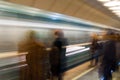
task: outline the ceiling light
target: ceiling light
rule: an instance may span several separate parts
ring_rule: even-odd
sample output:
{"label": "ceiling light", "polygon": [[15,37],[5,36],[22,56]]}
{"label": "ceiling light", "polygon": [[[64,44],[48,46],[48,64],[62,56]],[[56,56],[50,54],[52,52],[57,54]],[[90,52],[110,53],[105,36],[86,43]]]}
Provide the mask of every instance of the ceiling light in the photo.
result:
{"label": "ceiling light", "polygon": [[115,13],[119,13],[120,11],[120,10],[114,10],[111,12]]}
{"label": "ceiling light", "polygon": [[105,3],[104,2],[104,6],[110,7],[113,6],[120,6],[120,1],[110,1]]}
{"label": "ceiling light", "polygon": [[97,0],[101,2],[107,2],[112,0]]}
{"label": "ceiling light", "polygon": [[110,10],[120,10],[120,6],[116,6],[114,7],[109,7]]}
{"label": "ceiling light", "polygon": [[119,16],[120,14],[120,13],[114,13]]}

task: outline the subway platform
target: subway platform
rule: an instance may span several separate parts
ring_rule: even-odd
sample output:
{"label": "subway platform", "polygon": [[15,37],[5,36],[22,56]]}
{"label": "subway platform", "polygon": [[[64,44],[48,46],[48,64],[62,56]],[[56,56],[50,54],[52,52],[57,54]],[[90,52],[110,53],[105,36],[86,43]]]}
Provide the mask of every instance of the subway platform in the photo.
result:
{"label": "subway platform", "polygon": [[[66,75],[64,76],[64,80],[103,80],[101,79],[100,78],[98,72],[98,66],[94,67],[89,67],[90,62],[87,62],[77,67],[66,72]],[[117,71],[112,73],[112,75],[113,79],[111,80],[120,80],[120,67],[119,65],[119,70]]]}

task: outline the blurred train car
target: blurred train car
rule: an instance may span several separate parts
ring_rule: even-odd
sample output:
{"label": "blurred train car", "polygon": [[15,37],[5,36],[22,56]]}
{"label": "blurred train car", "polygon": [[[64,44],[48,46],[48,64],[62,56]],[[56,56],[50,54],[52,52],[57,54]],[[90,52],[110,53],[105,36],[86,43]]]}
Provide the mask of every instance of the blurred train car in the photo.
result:
{"label": "blurred train car", "polygon": [[[73,45],[82,44],[90,42],[91,38],[91,33],[95,33],[99,34],[103,33],[105,29],[109,27],[110,28],[109,26],[102,25],[77,18],[56,13],[50,12],[29,7],[15,4],[10,3],[2,1],[0,1],[0,55],[2,54],[10,54],[10,56],[13,51],[16,52],[17,52],[18,47],[18,43],[24,38],[25,34],[28,30],[34,30],[38,33],[37,35],[37,39],[43,42],[48,47],[50,47],[54,39],[53,34],[53,30],[57,29],[61,29],[64,33],[65,36],[68,40],[69,45]],[[17,80],[18,74],[16,74],[14,73],[20,70],[16,69],[21,66],[19,66],[15,67],[19,61],[18,57],[15,57],[3,59],[3,57],[0,57],[0,78],[1,76],[0,80],[9,80],[7,79],[13,80]],[[76,47],[75,49],[71,48],[68,48],[66,52],[70,54],[67,54],[67,64],[68,64],[67,68],[70,68],[80,64],[90,59],[88,50],[90,49],[88,48],[83,45],[83,47]],[[2,72],[7,69],[6,73]],[[111,27],[111,29],[117,29]],[[13,78],[14,75],[14,79],[9,79],[12,78]],[[4,79],[3,77],[2,75],[4,75]],[[8,68],[11,67],[12,65],[12,68]],[[7,56],[9,55],[5,55]],[[8,75],[9,73],[9,77]],[[77,50],[78,49],[80,50]],[[73,50],[75,51],[72,51]],[[86,51],[88,52],[85,52]],[[82,52],[84,53],[81,53]],[[12,73],[14,74],[11,74]]]}
{"label": "blurred train car", "polygon": [[70,45],[71,44],[76,44],[85,43],[90,41],[90,34],[93,32],[100,33],[105,28],[101,28],[100,25],[97,25],[93,23],[87,22],[89,21],[84,21],[73,17],[67,16],[61,14],[49,12],[24,6],[23,6],[12,4],[1,2],[0,3],[0,39],[0,52],[13,51],[17,50],[17,45],[20,40],[25,36],[26,31],[30,30],[34,30],[38,32],[38,39],[42,41],[44,43],[48,45],[46,46],[50,46],[54,38],[53,37],[53,30],[56,29],[62,29],[64,33],[66,38],[68,39]]}

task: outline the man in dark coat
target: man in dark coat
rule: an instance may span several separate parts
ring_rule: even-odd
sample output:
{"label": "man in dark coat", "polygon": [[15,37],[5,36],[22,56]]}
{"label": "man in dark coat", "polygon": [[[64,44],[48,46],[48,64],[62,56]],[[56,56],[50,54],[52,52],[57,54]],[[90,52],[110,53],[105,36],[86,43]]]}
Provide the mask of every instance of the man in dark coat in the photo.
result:
{"label": "man in dark coat", "polygon": [[[62,74],[63,76],[62,71],[63,69],[61,68],[66,66],[66,54],[65,56],[66,51],[66,47],[65,47],[68,43],[67,44],[67,40],[68,39],[64,38],[64,35],[62,31],[60,30],[58,30],[54,32],[55,38],[54,42],[53,43],[53,47],[55,50],[55,46],[58,50],[59,51],[55,53],[59,55],[57,55],[58,59],[56,59],[60,61],[56,61],[60,63],[58,63],[58,67],[55,69],[59,69],[57,70],[52,70],[55,71],[59,71],[57,72],[58,76],[57,74],[59,80],[62,80]],[[56,55],[52,55],[50,56],[54,56]],[[57,62],[54,60],[53,60],[53,61]],[[52,67],[54,67],[53,65]],[[54,73],[53,71],[52,73]],[[54,52],[54,51],[53,50],[53,52]],[[52,69],[52,68],[51,67],[51,69]]]}
{"label": "man in dark coat", "polygon": [[106,36],[106,40],[107,40],[103,45],[103,57],[100,68],[100,71],[104,79],[102,80],[112,80],[112,73],[111,72],[116,70],[116,43],[114,39],[114,34],[112,32],[108,32],[108,34]]}

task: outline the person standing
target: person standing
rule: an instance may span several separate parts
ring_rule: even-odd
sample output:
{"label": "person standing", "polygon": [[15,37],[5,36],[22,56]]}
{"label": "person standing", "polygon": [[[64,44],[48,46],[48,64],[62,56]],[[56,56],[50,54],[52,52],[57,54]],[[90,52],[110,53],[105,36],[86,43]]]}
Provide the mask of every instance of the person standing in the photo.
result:
{"label": "person standing", "polygon": [[100,77],[104,78],[101,80],[112,80],[112,71],[115,71],[116,69],[116,64],[117,66],[116,61],[116,43],[114,39],[114,33],[110,31],[109,31],[106,36],[105,38],[106,42],[105,41],[103,45],[103,49],[102,56],[103,56],[100,66],[99,71]]}
{"label": "person standing", "polygon": [[[57,71],[57,74],[56,72],[58,80],[62,80],[63,72],[62,73],[63,69],[61,68],[66,66],[66,54],[65,56],[66,51],[66,47],[64,46],[68,45],[67,39],[65,38],[63,33],[62,30],[56,30],[54,33],[55,39],[52,45],[52,46],[57,52],[56,51],[57,57],[59,59],[56,59],[60,61],[56,61],[58,62],[58,65],[55,69],[57,70],[53,70],[52,68],[54,68],[53,64],[51,68],[52,70],[52,73],[54,73],[54,71]],[[53,55],[52,55],[50,56],[55,56]],[[57,62],[54,60],[52,61],[54,61]],[[53,51],[54,53],[54,50]],[[54,75],[53,74],[53,76],[54,76]],[[56,76],[56,75],[55,74],[55,76]]]}
{"label": "person standing", "polygon": [[[34,31],[29,31],[27,38],[25,41],[19,44],[19,48],[18,52],[20,53],[23,52],[27,52],[28,54],[27,53],[26,58],[27,68],[28,74],[27,76],[23,76],[27,78],[22,78],[22,80],[47,80],[49,71],[50,71],[49,68],[49,56],[47,50],[46,52],[46,48],[45,45],[40,42],[39,43],[36,39],[36,32]],[[22,74],[24,74],[23,72]]]}
{"label": "person standing", "polygon": [[90,48],[91,58],[92,58],[91,61],[90,66],[92,67],[98,65],[99,57],[101,53],[102,45],[101,43],[98,43],[98,38],[97,34],[95,34],[92,36],[92,40]]}

